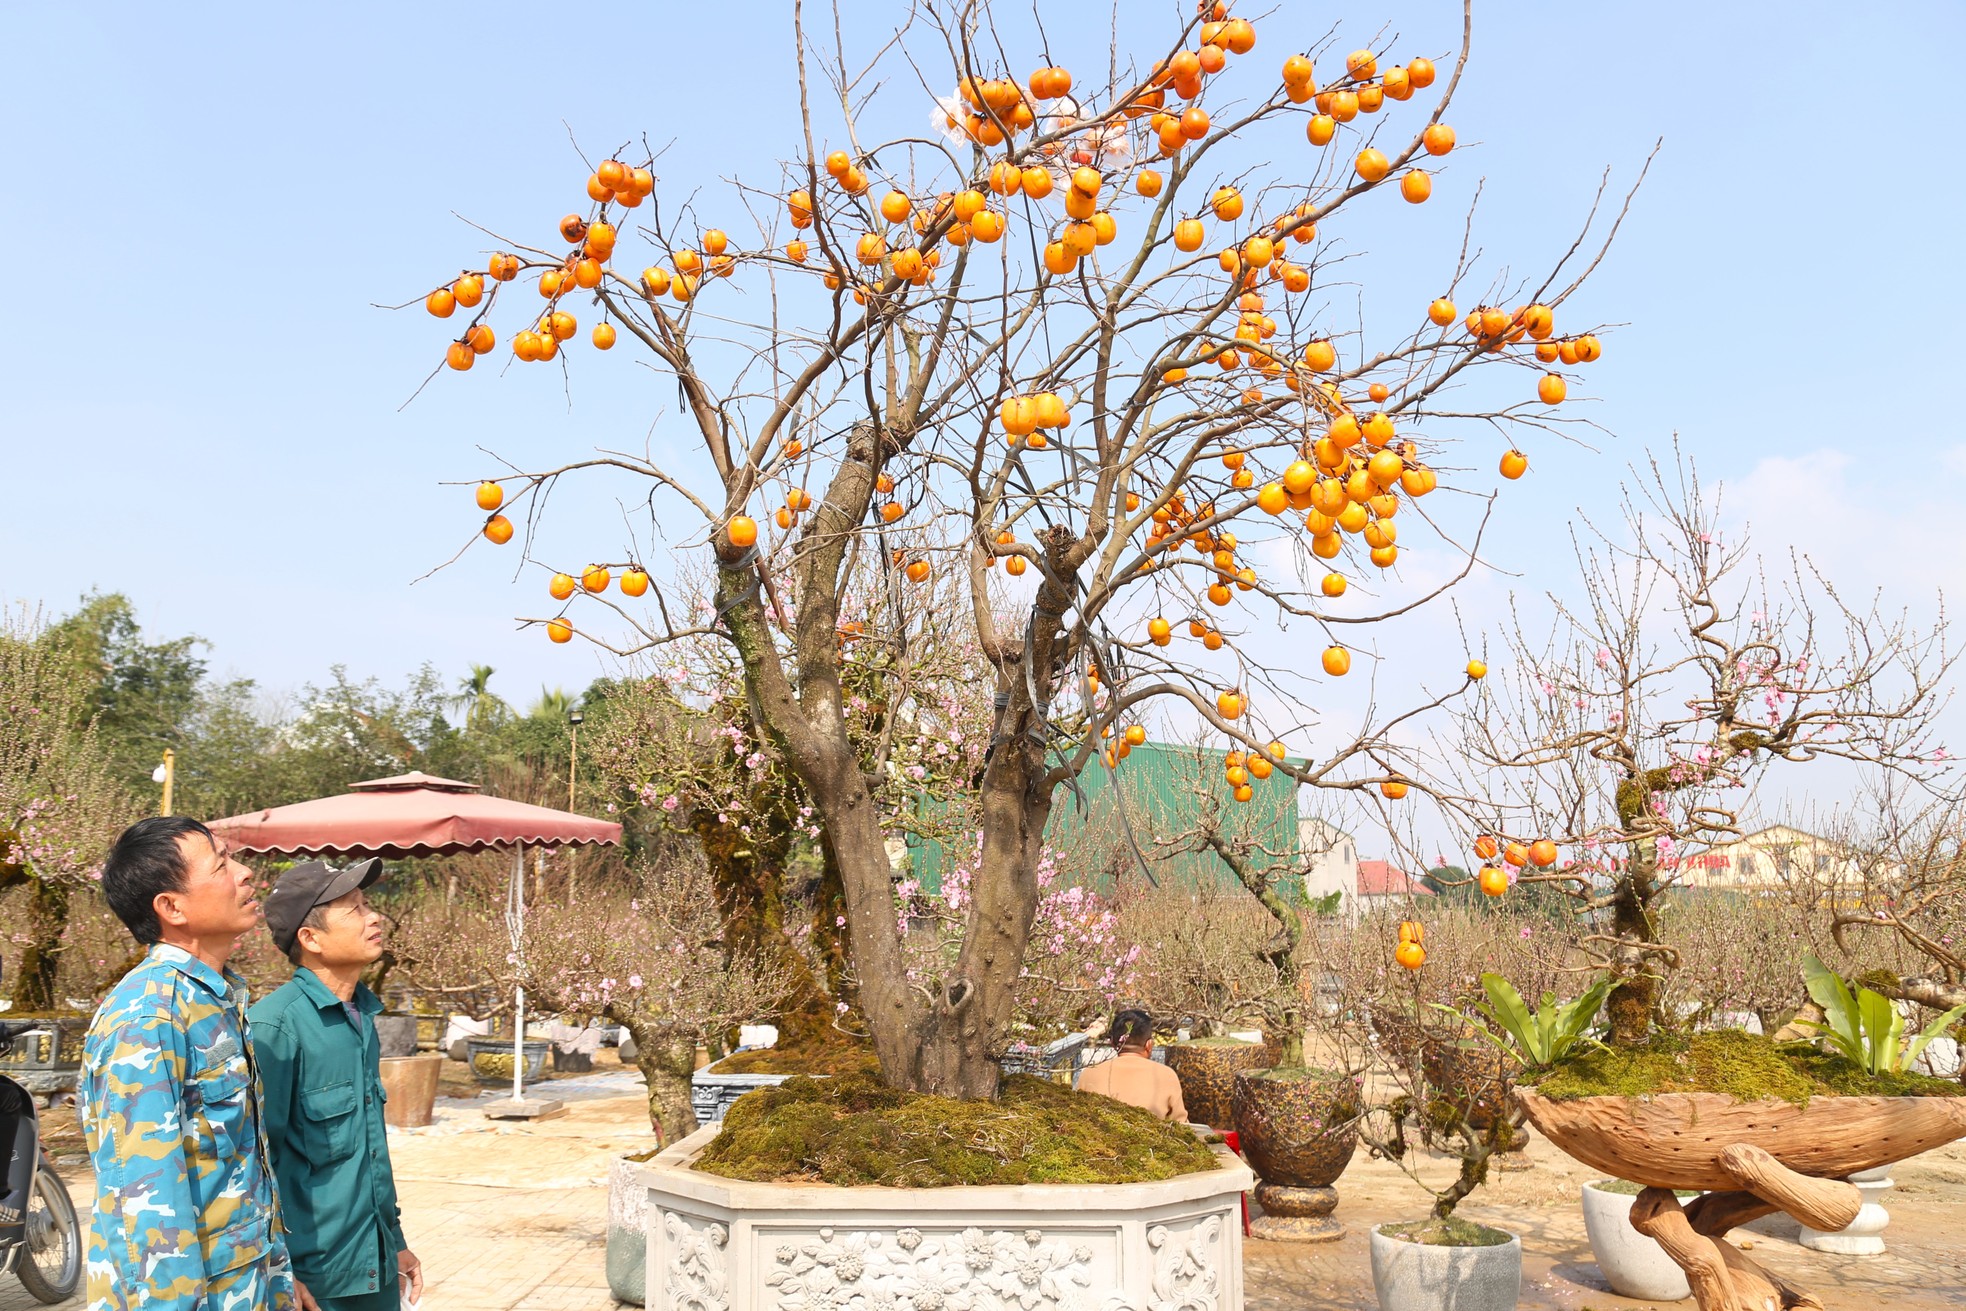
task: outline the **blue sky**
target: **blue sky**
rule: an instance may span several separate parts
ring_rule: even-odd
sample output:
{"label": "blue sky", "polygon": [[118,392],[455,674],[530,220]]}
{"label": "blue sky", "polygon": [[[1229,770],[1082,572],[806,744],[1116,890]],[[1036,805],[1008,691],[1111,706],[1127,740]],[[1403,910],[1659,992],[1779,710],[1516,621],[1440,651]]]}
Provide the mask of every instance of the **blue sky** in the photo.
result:
{"label": "blue sky", "polygon": [[[0,356],[7,508],[0,520],[0,596],[63,609],[91,587],[129,592],[152,632],[208,637],[214,666],[289,689],[336,662],[393,680],[427,659],[449,674],[483,661],[516,701],[545,683],[576,688],[607,667],[591,652],[516,631],[512,615],[541,613],[538,576],[514,585],[514,557],[483,551],[413,587],[473,532],[467,491],[439,484],[494,468],[479,446],[534,464],[649,439],[672,390],[623,356],[575,359],[569,383],[546,367],[443,376],[405,408],[449,336],[418,309],[391,313],[488,248],[455,214],[545,242],[558,215],[584,205],[575,139],[595,157],[641,134],[660,147],[664,196],[702,189],[708,213],[732,173],[769,185],[796,146],[789,5],[725,2],[710,21],[651,4],[610,11],[599,31],[531,5],[5,6],[0,15],[15,116],[0,142],[0,239],[14,252],[9,343]],[[1477,179],[1485,185],[1476,234],[1493,265],[1528,273],[1568,241],[1606,167],[1622,191],[1658,138],[1665,141],[1651,175],[1580,313],[1617,326],[1575,405],[1608,430],[1593,449],[1546,443],[1496,532],[1486,598],[1556,587],[1549,537],[1572,517],[1610,512],[1623,469],[1676,434],[1771,549],[1809,549],[1841,584],[1926,612],[1966,555],[1958,498],[1966,467],[1958,419],[1922,395],[1958,375],[1961,184],[1943,149],[1963,125],[1937,53],[1966,45],[1966,11],[1955,5],[1837,6],[1508,4],[1477,9],[1473,66],[1452,115],[1462,142],[1424,211],[1381,205],[1346,221],[1345,239],[1370,252],[1384,303],[1423,306]],[[1339,51],[1395,31],[1395,50],[1447,52],[1458,35],[1458,8],[1436,0],[1347,5]],[[1322,38],[1334,9],[1282,0],[1250,59],[1268,75],[1286,52]],[[892,25],[903,6],[854,0],[845,36],[864,49]],[[618,523],[608,489],[566,493],[567,522]],[[1181,6],[1125,3],[1128,34],[1168,31]],[[1104,31],[1059,32],[1067,62],[1104,62]],[[885,98],[907,124],[927,111],[919,91],[898,79]],[[1302,138],[1276,148],[1275,171],[1298,167]],[[1493,452],[1467,462],[1492,486]],[[569,559],[603,549],[567,540]]]}

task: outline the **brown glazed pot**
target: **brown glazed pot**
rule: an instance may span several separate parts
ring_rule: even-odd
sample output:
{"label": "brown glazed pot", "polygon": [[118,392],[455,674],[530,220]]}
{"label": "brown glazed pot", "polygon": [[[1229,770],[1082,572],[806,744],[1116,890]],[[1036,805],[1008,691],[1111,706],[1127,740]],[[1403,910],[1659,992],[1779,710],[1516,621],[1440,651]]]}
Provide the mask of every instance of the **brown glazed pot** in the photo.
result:
{"label": "brown glazed pot", "polygon": [[1281,1044],[1268,1040],[1257,1043],[1217,1039],[1164,1045],[1164,1062],[1178,1075],[1189,1120],[1219,1129],[1232,1128],[1232,1099],[1236,1077],[1246,1071],[1275,1067],[1281,1057]]}
{"label": "brown glazed pot", "polygon": [[1349,1163],[1357,1144],[1356,1119],[1361,1110],[1358,1086],[1350,1076],[1311,1069],[1267,1070],[1245,1073],[1236,1077],[1232,1099],[1234,1123],[1242,1155],[1261,1178],[1255,1197],[1265,1214],[1251,1225],[1252,1236],[1297,1241],[1327,1241],[1343,1236],[1344,1227],[1330,1217],[1339,1199],[1332,1185]]}

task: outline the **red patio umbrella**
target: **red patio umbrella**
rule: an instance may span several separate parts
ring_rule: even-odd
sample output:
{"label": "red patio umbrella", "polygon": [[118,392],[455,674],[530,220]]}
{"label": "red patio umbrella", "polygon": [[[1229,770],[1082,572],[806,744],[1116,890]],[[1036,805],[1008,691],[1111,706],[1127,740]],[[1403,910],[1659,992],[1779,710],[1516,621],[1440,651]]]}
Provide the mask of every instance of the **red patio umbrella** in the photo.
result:
{"label": "red patio umbrella", "polygon": [[234,850],[248,853],[398,859],[527,846],[612,845],[620,842],[621,825],[567,812],[479,794],[477,785],[416,773],[354,784],[348,793],[266,809],[213,822],[210,827],[229,841]]}
{"label": "red patio umbrella", "polygon": [[[514,852],[506,918],[515,957],[522,949],[524,909],[524,848],[572,845],[614,845],[620,841],[622,825],[562,811],[478,794],[477,785],[416,773],[354,784],[348,793],[222,819],[210,825],[236,852],[397,859],[508,849]],[[523,1095],[524,991],[520,988],[515,998],[513,1095],[509,1104],[496,1104],[487,1113],[528,1119],[559,1112],[558,1102],[527,1102]]]}

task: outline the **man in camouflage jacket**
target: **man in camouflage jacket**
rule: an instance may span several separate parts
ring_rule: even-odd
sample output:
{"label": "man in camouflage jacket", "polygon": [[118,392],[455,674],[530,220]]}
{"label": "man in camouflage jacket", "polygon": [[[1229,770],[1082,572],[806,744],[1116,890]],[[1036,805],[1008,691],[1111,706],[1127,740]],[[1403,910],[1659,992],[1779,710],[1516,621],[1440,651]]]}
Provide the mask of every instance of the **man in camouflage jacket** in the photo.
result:
{"label": "man in camouflage jacket", "polygon": [[84,1048],[79,1109],[98,1184],[87,1254],[87,1292],[91,1311],[292,1311],[312,1311],[313,1299],[293,1282],[264,1132],[260,1085],[248,1031],[246,986],[224,966],[240,936],[255,927],[260,914],[247,871],[203,825],[184,818],[144,819],[121,835],[102,872],[105,899],[148,952],[143,961],[113,988],[95,1014]]}

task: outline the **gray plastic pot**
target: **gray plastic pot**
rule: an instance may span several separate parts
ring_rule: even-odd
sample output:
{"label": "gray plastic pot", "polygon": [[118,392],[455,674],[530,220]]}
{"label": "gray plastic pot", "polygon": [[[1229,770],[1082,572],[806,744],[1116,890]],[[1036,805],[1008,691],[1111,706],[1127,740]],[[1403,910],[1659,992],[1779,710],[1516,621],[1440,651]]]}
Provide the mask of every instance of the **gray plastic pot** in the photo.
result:
{"label": "gray plastic pot", "polygon": [[1606,1191],[1598,1185],[1614,1181],[1600,1180],[1584,1184],[1580,1190],[1584,1223],[1597,1264],[1613,1291],[1630,1298],[1672,1301],[1687,1299],[1692,1293],[1685,1274],[1653,1239],[1635,1230],[1628,1220],[1636,1196]]}
{"label": "gray plastic pot", "polygon": [[1510,1234],[1506,1243],[1481,1247],[1454,1247],[1419,1244],[1381,1233],[1386,1226],[1375,1226],[1370,1235],[1370,1252],[1375,1289],[1381,1311],[1514,1311],[1520,1295],[1522,1260],[1520,1239]]}

